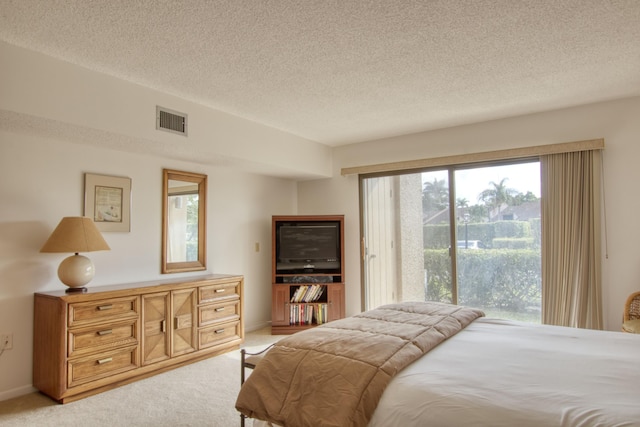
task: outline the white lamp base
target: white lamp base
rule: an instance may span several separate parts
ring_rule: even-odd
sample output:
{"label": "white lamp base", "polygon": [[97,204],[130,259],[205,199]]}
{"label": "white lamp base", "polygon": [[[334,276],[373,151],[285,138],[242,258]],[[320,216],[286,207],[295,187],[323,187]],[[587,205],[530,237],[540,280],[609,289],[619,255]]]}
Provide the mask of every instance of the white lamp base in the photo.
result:
{"label": "white lamp base", "polygon": [[87,290],[83,286],[91,281],[95,273],[94,265],[90,259],[77,253],[62,261],[58,269],[58,276],[62,283],[69,287],[68,292],[84,292]]}

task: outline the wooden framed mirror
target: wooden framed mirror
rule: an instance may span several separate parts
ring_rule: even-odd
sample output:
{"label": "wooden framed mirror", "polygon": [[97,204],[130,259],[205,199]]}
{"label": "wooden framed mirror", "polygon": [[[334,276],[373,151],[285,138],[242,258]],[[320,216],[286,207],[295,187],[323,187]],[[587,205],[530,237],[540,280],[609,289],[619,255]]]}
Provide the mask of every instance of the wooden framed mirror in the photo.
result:
{"label": "wooden framed mirror", "polygon": [[163,169],[162,249],[161,274],[206,270],[206,210],[207,176],[202,174]]}

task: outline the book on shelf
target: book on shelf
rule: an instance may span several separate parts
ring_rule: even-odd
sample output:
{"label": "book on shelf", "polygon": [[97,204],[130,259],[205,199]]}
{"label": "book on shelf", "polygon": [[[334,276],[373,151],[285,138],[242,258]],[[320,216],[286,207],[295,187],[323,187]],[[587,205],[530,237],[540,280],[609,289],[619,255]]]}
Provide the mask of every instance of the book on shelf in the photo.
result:
{"label": "book on shelf", "polygon": [[314,306],[309,304],[294,304],[290,306],[290,324],[295,325],[305,325],[313,323],[313,318]]}
{"label": "book on shelf", "polygon": [[327,322],[327,304],[322,303],[324,304],[319,304],[317,305],[316,322],[319,326],[320,325]]}
{"label": "book on shelf", "polygon": [[302,285],[298,287],[291,298],[290,302],[296,303],[307,302],[314,302],[319,300],[322,295],[324,291],[324,286],[319,284],[315,284],[313,285]]}
{"label": "book on shelf", "polygon": [[310,304],[304,303],[290,304],[290,325],[307,325],[316,324],[320,325],[327,322],[327,303],[322,303]]}

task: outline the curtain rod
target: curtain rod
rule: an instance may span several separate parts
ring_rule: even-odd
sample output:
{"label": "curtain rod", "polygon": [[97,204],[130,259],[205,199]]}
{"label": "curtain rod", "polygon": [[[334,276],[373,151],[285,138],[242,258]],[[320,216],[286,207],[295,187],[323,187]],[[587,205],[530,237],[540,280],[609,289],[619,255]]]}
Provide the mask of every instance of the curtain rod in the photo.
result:
{"label": "curtain rod", "polygon": [[406,170],[442,166],[481,162],[513,159],[572,152],[604,149],[604,138],[572,142],[543,145],[483,152],[413,160],[395,162],[371,165],[348,167],[341,169],[341,176],[357,174],[364,174]]}

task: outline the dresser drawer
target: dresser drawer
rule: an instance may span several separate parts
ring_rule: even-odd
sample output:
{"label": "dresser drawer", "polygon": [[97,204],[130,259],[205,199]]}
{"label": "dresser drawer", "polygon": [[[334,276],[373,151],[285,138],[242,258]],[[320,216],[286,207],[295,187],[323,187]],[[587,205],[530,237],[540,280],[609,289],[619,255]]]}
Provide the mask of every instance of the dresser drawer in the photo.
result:
{"label": "dresser drawer", "polygon": [[123,322],[116,322],[98,327],[94,326],[70,329],[68,331],[68,357],[75,357],[80,355],[113,349],[118,347],[129,346],[138,344],[138,323],[137,319],[130,319]]}
{"label": "dresser drawer", "polygon": [[224,343],[236,339],[241,339],[240,334],[240,322],[229,322],[220,324],[212,327],[200,329],[198,332],[199,344],[199,348],[201,349]]}
{"label": "dresser drawer", "polygon": [[240,307],[239,300],[232,300],[216,304],[212,304],[199,307],[198,312],[198,325],[201,327],[221,322],[236,320],[240,318]]}
{"label": "dresser drawer", "polygon": [[68,314],[68,326],[72,327],[105,321],[124,319],[138,316],[139,299],[136,295],[131,297],[127,297],[101,300],[84,303],[74,303],[69,305]]}
{"label": "dresser drawer", "polygon": [[239,299],[240,295],[240,281],[232,282],[200,287],[198,291],[198,304],[201,304],[211,302],[222,299]]}
{"label": "dresser drawer", "polygon": [[138,346],[124,348],[114,351],[104,352],[96,355],[83,357],[71,360],[67,362],[68,370],[68,387],[73,387],[120,373],[132,370],[138,368]]}

